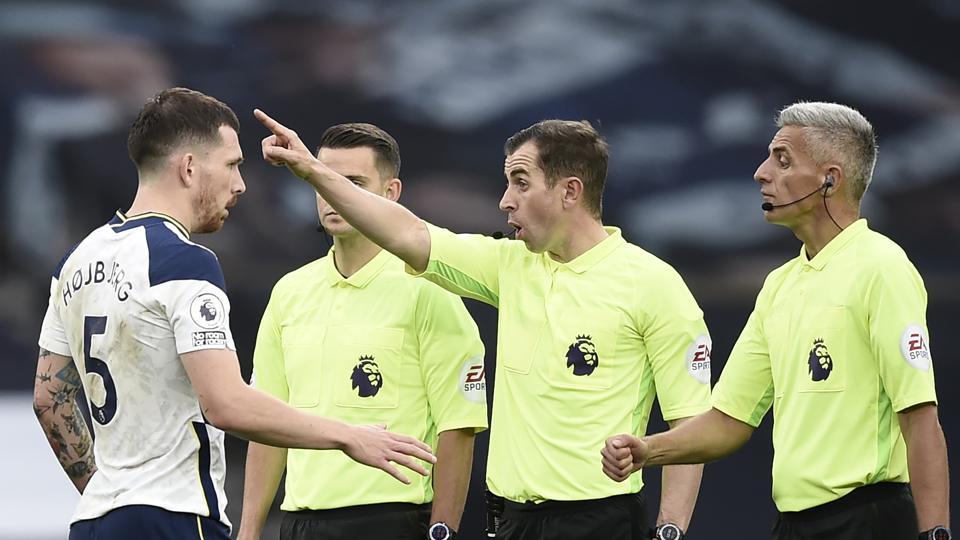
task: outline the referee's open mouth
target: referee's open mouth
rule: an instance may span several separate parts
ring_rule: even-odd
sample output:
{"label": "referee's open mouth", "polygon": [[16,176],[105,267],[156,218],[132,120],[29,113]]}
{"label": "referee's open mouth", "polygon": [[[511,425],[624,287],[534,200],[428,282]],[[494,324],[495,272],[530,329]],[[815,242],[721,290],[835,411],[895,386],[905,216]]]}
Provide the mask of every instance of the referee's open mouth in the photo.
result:
{"label": "referee's open mouth", "polygon": [[508,221],[508,225],[512,227],[514,230],[514,238],[519,239],[522,233],[523,229],[523,227],[517,223],[513,221]]}

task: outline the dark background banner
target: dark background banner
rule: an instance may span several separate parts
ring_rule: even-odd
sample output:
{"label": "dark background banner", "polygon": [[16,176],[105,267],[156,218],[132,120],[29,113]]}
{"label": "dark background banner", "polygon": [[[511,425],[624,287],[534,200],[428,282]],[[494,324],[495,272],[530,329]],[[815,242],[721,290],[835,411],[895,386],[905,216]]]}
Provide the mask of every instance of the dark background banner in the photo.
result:
{"label": "dark background banner", "polygon": [[[959,441],[960,411],[953,388],[960,372],[952,338],[960,322],[960,241],[960,65],[955,61],[960,7],[950,0],[845,5],[821,0],[698,2],[543,0],[526,1],[330,1],[326,2],[181,0],[169,2],[0,2],[0,211],[0,367],[0,415],[13,434],[8,448],[19,469],[2,489],[0,538],[62,538],[72,504],[66,479],[61,479],[28,406],[39,326],[46,303],[50,273],[66,249],[133,200],[137,175],[125,152],[126,131],[144,100],[162,88],[181,84],[215,95],[230,104],[241,118],[241,141],[247,160],[242,169],[248,188],[222,233],[194,238],[219,253],[231,298],[233,329],[244,374],[249,374],[256,327],[276,279],[325,253],[329,244],[315,229],[315,200],[309,188],[260,160],[259,141],[264,133],[251,114],[259,106],[297,130],[311,146],[330,124],[351,121],[375,122],[398,138],[403,158],[404,204],[434,223],[462,232],[491,232],[508,228],[496,205],[504,186],[502,144],[513,132],[543,118],[589,119],[608,137],[612,151],[603,222],[621,227],[626,237],[676,266],[700,302],[714,341],[713,374],[715,382],[767,273],[798,252],[799,243],[787,230],[764,223],[753,172],[766,155],[776,110],[796,100],[839,101],[856,107],[873,122],[879,138],[879,164],[862,210],[873,228],[898,241],[923,275],[929,294],[928,320],[940,399],[940,416],[952,455]],[[769,417],[743,451],[707,467],[690,538],[766,538],[776,513],[770,497],[771,446]],[[461,539],[480,539],[486,435],[479,437],[473,482]],[[229,515],[239,524],[245,443],[229,440]],[[468,301],[488,347],[488,375],[495,363],[496,312]],[[652,500],[657,500],[659,470],[645,472]],[[666,427],[655,417],[651,432]]]}

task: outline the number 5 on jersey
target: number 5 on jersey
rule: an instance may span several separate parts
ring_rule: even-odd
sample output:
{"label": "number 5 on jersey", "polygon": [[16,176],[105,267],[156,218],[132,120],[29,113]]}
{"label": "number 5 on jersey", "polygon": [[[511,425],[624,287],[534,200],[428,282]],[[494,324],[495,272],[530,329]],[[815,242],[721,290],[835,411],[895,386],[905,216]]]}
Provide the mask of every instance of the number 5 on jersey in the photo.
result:
{"label": "number 5 on jersey", "polygon": [[92,418],[102,425],[107,425],[114,418],[117,408],[117,390],[112,376],[106,363],[102,360],[91,356],[91,336],[104,334],[107,322],[107,317],[103,316],[96,317],[87,315],[84,319],[84,326],[83,347],[85,372],[98,374],[102,379],[105,392],[105,398],[102,406],[97,406],[89,396],[89,389],[87,389]]}

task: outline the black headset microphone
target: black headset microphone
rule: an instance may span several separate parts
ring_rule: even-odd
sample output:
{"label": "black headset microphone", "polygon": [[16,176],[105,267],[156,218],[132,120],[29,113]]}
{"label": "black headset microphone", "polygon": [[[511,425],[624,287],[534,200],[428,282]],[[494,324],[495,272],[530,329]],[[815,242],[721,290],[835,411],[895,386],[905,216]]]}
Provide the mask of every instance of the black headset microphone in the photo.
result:
{"label": "black headset microphone", "polygon": [[827,189],[828,189],[834,185],[833,176],[827,176],[823,184],[812,192],[798,199],[787,203],[775,205],[769,202],[762,203],[761,208],[765,211],[770,211],[777,208],[787,207],[800,202],[808,198],[821,191],[824,191],[824,196]]}
{"label": "black headset microphone", "polygon": [[828,216],[838,229],[843,230],[844,228],[839,225],[830,213],[826,198],[826,191],[834,185],[834,179],[832,175],[827,175],[824,182],[819,188],[800,198],[787,203],[775,205],[769,202],[764,202],[761,206],[762,210],[768,212],[774,209],[785,207],[798,203],[817,193],[822,191],[824,206]]}

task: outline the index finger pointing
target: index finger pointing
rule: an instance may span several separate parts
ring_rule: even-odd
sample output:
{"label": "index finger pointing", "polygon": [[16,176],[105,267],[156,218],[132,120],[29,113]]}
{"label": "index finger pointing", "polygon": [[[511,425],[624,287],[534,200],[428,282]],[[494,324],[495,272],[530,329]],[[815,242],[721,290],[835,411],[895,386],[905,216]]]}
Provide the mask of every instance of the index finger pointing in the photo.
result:
{"label": "index finger pointing", "polygon": [[281,135],[286,135],[289,129],[275,120],[260,109],[254,109],[254,116],[266,127],[276,134]]}

